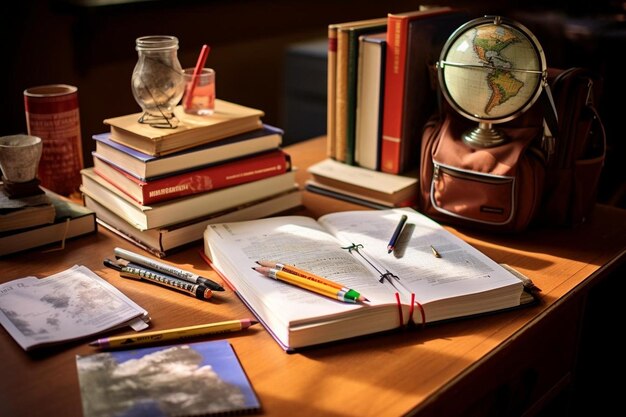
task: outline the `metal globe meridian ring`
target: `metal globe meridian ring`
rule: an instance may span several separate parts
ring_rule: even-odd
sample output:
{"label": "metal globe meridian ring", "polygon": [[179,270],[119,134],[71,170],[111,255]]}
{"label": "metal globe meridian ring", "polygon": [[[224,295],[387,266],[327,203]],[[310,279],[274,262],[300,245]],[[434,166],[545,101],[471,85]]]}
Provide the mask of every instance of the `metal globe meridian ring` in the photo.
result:
{"label": "metal globe meridian ring", "polygon": [[465,132],[463,139],[468,145],[476,147],[489,147],[503,143],[506,139],[503,133],[492,127],[493,123],[502,123],[516,118],[534,104],[541,94],[547,75],[547,68],[544,51],[535,36],[525,27],[517,22],[497,16],[487,16],[467,22],[457,29],[448,39],[442,50],[437,66],[439,83],[444,96],[454,110],[465,117],[479,123],[478,127]]}

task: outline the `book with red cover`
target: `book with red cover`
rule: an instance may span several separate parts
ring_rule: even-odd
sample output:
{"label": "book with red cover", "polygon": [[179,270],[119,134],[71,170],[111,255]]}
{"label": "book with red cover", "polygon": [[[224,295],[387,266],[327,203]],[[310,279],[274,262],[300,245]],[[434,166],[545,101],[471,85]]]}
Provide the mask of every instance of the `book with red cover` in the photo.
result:
{"label": "book with red cover", "polygon": [[429,67],[434,67],[444,44],[453,31],[467,21],[467,15],[451,7],[442,7],[388,15],[387,48],[383,118],[383,127],[380,168],[383,172],[398,174],[417,168],[419,164],[419,154],[421,133],[423,126],[433,111],[436,101]]}
{"label": "book with red cover", "polygon": [[94,171],[117,188],[142,205],[147,205],[180,197],[228,187],[258,180],[285,173],[291,169],[290,156],[283,151],[278,149],[259,154],[174,175],[160,178],[152,181],[143,181],[129,174],[120,168],[94,156]]}

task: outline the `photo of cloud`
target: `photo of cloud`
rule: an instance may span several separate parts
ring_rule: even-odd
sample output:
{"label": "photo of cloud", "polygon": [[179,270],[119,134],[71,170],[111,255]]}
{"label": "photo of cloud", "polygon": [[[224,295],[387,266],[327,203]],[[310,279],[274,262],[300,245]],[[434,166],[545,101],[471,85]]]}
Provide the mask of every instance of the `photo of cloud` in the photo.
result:
{"label": "photo of cloud", "polygon": [[228,412],[258,409],[259,403],[230,344],[226,341],[213,341],[192,344],[121,351],[103,352],[91,355],[77,357],[77,364],[84,417],[137,417],[141,416],[164,417],[183,415],[188,416],[202,416]]}

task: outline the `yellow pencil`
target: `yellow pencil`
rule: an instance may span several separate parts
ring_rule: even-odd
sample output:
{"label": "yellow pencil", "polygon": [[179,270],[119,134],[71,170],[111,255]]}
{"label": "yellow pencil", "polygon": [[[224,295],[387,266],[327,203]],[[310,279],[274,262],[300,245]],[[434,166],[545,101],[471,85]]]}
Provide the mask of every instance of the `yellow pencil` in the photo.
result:
{"label": "yellow pencil", "polygon": [[305,278],[345,291],[348,298],[354,298],[358,301],[370,301],[355,290],[348,288],[341,284],[291,265],[278,262],[266,261],[262,260],[257,262],[258,264],[262,266],[280,270],[289,273]]}
{"label": "yellow pencil", "polygon": [[302,277],[276,269],[261,266],[259,267],[253,267],[253,269],[268,277],[285,282],[298,287],[341,301],[355,303],[357,300],[353,297],[348,296],[346,291]]}
{"label": "yellow pencil", "polygon": [[92,342],[88,345],[95,347],[108,349],[130,347],[166,341],[178,340],[178,341],[194,337],[221,333],[232,332],[245,329],[259,322],[252,319],[242,319],[240,320],[234,320],[170,329],[161,331],[141,332],[136,334],[102,338]]}

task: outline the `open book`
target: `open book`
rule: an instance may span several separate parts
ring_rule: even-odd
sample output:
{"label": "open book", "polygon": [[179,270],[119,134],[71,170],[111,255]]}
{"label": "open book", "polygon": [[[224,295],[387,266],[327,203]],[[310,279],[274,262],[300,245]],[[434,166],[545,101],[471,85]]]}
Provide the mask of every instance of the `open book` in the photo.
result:
{"label": "open book", "polygon": [[[421,324],[491,312],[516,307],[533,299],[524,289],[523,281],[515,274],[492,260],[430,219],[409,208],[383,210],[338,212],[315,219],[301,216],[288,216],[233,223],[209,225],[204,234],[204,251],[216,271],[221,274],[280,344],[287,350],[394,329],[412,323]],[[329,298],[265,277],[252,269],[258,260],[271,260],[293,265],[354,289],[370,300],[365,303],[347,303]],[[388,254],[387,245],[403,213],[409,216],[393,252]]]}

